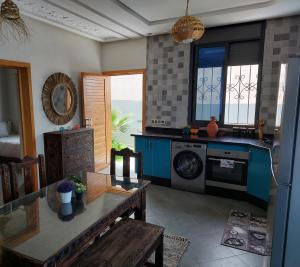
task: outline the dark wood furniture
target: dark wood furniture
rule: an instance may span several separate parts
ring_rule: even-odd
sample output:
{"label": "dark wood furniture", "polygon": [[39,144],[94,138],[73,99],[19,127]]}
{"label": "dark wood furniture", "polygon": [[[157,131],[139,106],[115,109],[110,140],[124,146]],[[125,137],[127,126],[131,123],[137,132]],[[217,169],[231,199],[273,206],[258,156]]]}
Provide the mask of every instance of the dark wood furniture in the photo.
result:
{"label": "dark wood furniture", "polygon": [[83,128],[78,130],[73,130],[61,132],[60,131],[44,133],[44,145],[46,162],[47,180],[48,185],[61,180],[71,175],[81,175],[83,172],[88,171],[93,172],[95,164],[94,161],[94,137],[92,129]]}
{"label": "dark wood furniture", "polygon": [[9,202],[12,200],[12,196],[10,182],[10,177],[9,168],[8,166],[3,164],[4,165],[0,165],[0,176],[2,181],[2,185],[3,201],[4,204]]}
{"label": "dark wood furniture", "polygon": [[0,156],[0,164],[7,164],[11,162],[20,162],[23,160],[19,158],[7,157]]}
{"label": "dark wood furniture", "polygon": [[136,159],[137,165],[137,178],[140,179],[142,178],[142,153],[140,152],[134,152],[130,149],[129,148],[125,148],[124,150],[118,151],[114,149],[111,149],[111,157],[110,174],[115,176],[116,172],[116,157],[119,156],[123,157],[123,177],[130,178],[130,158],[132,157]]}
{"label": "dark wood furniture", "polygon": [[24,176],[25,194],[29,194],[35,191],[34,189],[34,185],[32,183],[33,177],[36,177],[36,171],[35,166],[38,166],[38,172],[39,178],[40,188],[46,187],[47,183],[46,183],[45,160],[43,155],[38,155],[38,157],[34,158],[27,156],[20,162],[16,163],[17,162],[13,162],[9,163],[10,169],[10,182],[12,195],[12,199],[16,199],[19,198],[18,181],[18,173],[23,172]]}
{"label": "dark wood furniture", "polygon": [[71,267],[103,267],[107,266],[120,267],[139,267],[144,265],[155,250],[155,264],[147,263],[147,266],[163,267],[163,236],[164,228],[159,226],[131,219],[126,219],[120,221],[113,227],[102,237],[98,240],[85,251]]}
{"label": "dark wood furniture", "polygon": [[[135,158],[137,166],[137,178],[140,179],[142,178],[142,153],[140,152],[133,152],[130,148],[126,148],[119,151],[115,150],[116,149],[111,149],[111,157],[110,174],[112,175],[116,175],[116,157],[118,157],[119,156],[123,158],[123,175],[124,181],[129,181],[130,183],[130,159],[131,157]],[[132,210],[128,210],[128,211],[120,217],[124,218],[128,218],[136,211]],[[113,223],[112,226],[114,225]]]}
{"label": "dark wood furniture", "polygon": [[134,180],[132,179],[130,183],[124,182],[122,178],[96,173],[85,173],[87,190],[84,195],[83,203],[74,203],[73,209],[75,218],[68,221],[63,221],[59,216],[62,207],[57,194],[56,190],[58,183],[52,184],[41,190],[30,194],[13,202],[8,203],[0,211],[2,220],[14,220],[19,219],[21,214],[23,220],[30,222],[35,217],[34,228],[31,223],[27,226],[23,224],[19,224],[15,227],[9,227],[4,235],[0,235],[0,241],[2,252],[3,266],[8,267],[47,267],[53,266],[66,267],[71,266],[82,253],[90,246],[90,242],[93,241],[109,227],[114,221],[128,210],[135,209],[135,219],[140,220],[144,220],[146,204],[146,189],[150,182],[141,180]]}

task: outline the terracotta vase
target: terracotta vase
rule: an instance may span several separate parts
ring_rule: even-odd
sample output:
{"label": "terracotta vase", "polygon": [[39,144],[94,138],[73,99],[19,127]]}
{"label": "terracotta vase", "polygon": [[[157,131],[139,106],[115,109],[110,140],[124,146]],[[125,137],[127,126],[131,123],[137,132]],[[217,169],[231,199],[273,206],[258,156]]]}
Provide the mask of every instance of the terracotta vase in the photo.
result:
{"label": "terracotta vase", "polygon": [[213,115],[211,118],[211,120],[207,126],[207,132],[209,137],[216,137],[218,132],[219,128],[217,124],[216,119]]}

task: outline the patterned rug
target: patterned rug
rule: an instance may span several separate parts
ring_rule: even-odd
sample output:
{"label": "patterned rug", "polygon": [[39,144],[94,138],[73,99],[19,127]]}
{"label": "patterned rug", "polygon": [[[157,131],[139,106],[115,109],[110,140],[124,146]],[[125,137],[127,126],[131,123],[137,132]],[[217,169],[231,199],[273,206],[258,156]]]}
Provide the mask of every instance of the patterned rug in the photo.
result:
{"label": "patterned rug", "polygon": [[269,243],[268,244],[267,222],[266,218],[262,217],[255,216],[249,212],[247,212],[236,210],[231,210],[229,219],[225,228],[222,239],[221,244],[227,246],[238,249],[261,255],[266,256],[270,255],[271,247]]}
{"label": "patterned rug", "polygon": [[[164,267],[177,267],[179,264],[182,258],[190,243],[191,242],[187,239],[183,237],[175,235],[169,234],[164,234]],[[154,253],[149,261],[154,264]]]}

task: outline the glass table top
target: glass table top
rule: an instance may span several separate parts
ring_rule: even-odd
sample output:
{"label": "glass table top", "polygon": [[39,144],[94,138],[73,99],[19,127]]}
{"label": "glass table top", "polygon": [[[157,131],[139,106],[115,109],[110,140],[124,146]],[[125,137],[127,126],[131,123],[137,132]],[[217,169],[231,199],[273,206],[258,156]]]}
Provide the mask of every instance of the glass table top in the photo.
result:
{"label": "glass table top", "polygon": [[44,262],[94,224],[107,215],[125,201],[138,190],[145,187],[149,182],[138,180],[124,181],[122,177],[116,177],[108,175],[92,173],[87,173],[86,178],[87,191],[84,194],[83,202],[73,201],[69,204],[61,204],[56,189],[59,182],[10,203],[0,208],[0,244],[4,247],[31,258]]}

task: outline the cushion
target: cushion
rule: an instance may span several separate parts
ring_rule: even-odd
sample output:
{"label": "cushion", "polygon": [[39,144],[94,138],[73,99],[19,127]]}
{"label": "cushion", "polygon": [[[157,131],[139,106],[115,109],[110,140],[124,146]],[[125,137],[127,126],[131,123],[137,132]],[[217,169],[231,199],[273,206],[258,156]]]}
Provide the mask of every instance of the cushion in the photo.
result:
{"label": "cushion", "polygon": [[7,122],[0,122],[0,137],[5,137],[9,136],[9,131]]}
{"label": "cushion", "polygon": [[11,121],[7,121],[7,126],[9,135],[13,134],[12,133],[12,126],[13,126]]}

